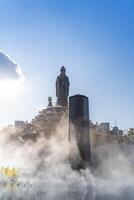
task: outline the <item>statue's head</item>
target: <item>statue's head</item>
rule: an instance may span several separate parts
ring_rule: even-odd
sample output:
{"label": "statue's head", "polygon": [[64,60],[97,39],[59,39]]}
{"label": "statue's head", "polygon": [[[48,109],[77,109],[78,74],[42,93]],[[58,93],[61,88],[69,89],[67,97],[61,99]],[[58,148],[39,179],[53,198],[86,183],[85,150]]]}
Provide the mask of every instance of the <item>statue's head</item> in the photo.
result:
{"label": "statue's head", "polygon": [[66,74],[66,70],[64,66],[62,66],[60,70],[61,74],[61,75],[65,75]]}

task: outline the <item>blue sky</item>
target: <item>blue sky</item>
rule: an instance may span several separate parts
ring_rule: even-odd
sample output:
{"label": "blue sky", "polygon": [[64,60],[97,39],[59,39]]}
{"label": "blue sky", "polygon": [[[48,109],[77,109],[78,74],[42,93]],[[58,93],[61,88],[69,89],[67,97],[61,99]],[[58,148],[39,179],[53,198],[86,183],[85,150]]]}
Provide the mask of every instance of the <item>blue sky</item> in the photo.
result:
{"label": "blue sky", "polygon": [[5,101],[0,102],[0,108],[1,112],[0,119],[0,124],[7,123],[11,123],[17,119],[30,121],[41,107],[47,105],[47,97],[52,95],[54,103],[56,101],[55,96],[55,80],[61,65],[66,66],[68,76],[70,77],[70,95],[80,93],[88,96],[90,100],[90,113],[91,119],[95,122],[110,122],[113,126],[115,117],[118,125],[122,128],[134,127],[134,94],[133,90],[134,86],[134,79],[133,77],[134,71],[134,1],[132,0],[4,0],[0,0],[0,48],[13,58],[20,66],[26,77],[25,83],[25,89],[19,90],[19,94]]}

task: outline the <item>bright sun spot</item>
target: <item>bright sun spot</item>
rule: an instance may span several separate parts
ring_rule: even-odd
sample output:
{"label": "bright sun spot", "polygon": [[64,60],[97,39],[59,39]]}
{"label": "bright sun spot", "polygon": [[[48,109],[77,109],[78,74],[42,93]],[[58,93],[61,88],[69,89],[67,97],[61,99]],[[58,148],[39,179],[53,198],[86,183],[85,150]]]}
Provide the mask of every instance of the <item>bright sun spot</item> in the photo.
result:
{"label": "bright sun spot", "polygon": [[20,80],[0,80],[0,108],[1,112],[0,127],[7,126],[7,124],[12,123],[17,119],[21,118],[22,116],[23,110],[27,104],[26,98],[28,90],[28,87],[27,82]]}
{"label": "bright sun spot", "polygon": [[[0,81],[0,96],[2,99],[6,98],[10,98],[14,97],[19,94],[19,92],[21,89],[22,85],[22,81],[18,80],[6,80],[4,81]],[[8,99],[9,101],[11,100],[9,99]]]}

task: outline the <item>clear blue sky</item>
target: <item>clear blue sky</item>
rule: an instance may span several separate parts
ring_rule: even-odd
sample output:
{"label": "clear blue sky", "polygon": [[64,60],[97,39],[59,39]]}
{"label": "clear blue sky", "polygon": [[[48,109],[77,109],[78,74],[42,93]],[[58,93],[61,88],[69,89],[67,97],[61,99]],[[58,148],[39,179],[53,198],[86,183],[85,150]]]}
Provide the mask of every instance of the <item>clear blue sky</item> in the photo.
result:
{"label": "clear blue sky", "polygon": [[65,65],[67,69],[67,73],[70,78],[70,95],[77,93],[87,95],[90,99],[90,115],[92,120],[100,122],[108,121],[114,124],[115,117],[119,126],[124,129],[130,127],[134,127],[134,0],[4,0],[0,0],[0,48],[10,55],[20,66],[26,77],[25,83],[27,90],[18,96],[15,101],[10,101],[9,106],[3,104],[1,107],[0,123],[7,122],[12,122],[16,119],[31,120],[41,106],[46,106],[48,96],[52,96],[55,102],[55,80],[61,65]]}

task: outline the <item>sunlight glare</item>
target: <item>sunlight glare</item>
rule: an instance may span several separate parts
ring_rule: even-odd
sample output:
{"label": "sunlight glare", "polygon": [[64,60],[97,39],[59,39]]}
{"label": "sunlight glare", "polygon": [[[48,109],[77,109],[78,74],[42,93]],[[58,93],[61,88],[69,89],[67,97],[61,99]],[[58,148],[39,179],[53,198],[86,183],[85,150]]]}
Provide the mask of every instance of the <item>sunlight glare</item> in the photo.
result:
{"label": "sunlight glare", "polygon": [[2,80],[4,81],[0,81],[0,97],[4,99],[5,98],[11,98],[17,96],[15,95],[19,95],[18,94],[21,89],[22,85],[22,81],[18,80]]}

